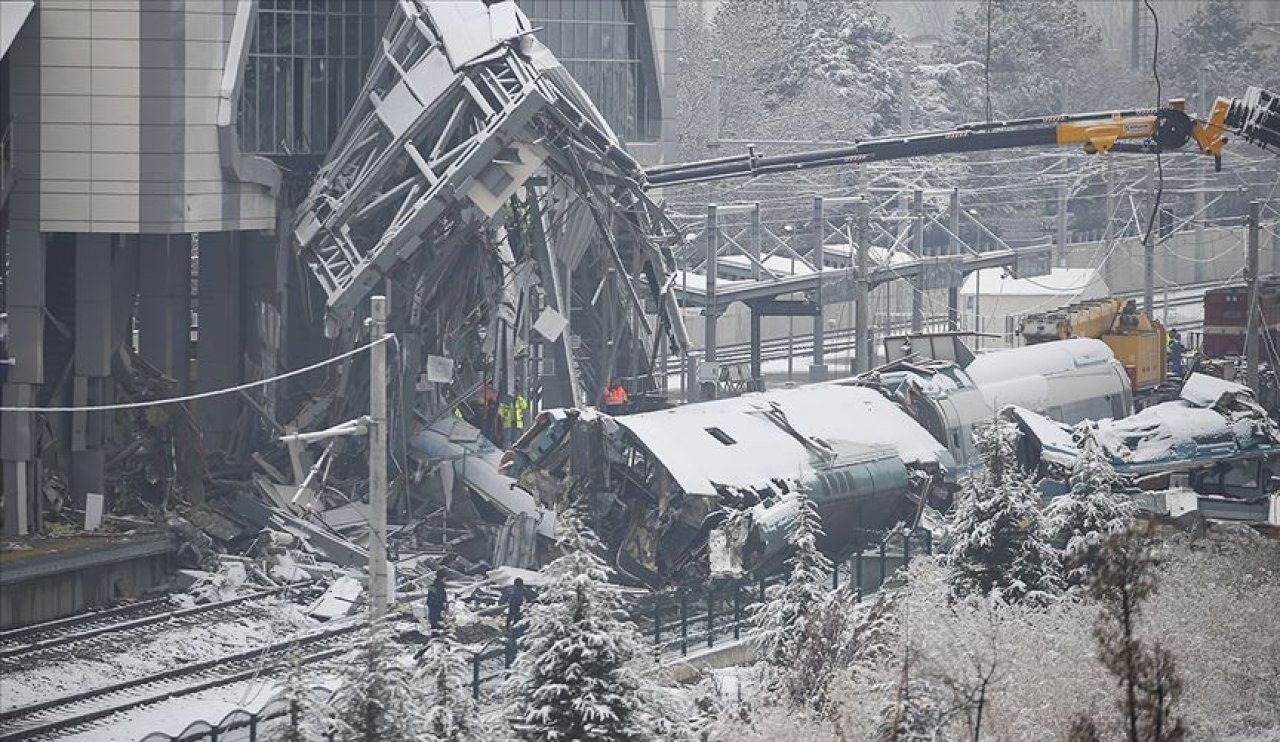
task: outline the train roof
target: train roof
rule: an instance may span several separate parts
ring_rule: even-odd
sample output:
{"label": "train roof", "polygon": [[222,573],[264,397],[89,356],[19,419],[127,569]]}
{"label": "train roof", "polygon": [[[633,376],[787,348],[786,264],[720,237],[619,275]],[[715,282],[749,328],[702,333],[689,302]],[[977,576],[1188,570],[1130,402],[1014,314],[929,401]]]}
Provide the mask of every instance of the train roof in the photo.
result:
{"label": "train roof", "polygon": [[964,369],[979,387],[994,383],[1033,376],[1050,376],[1068,372],[1082,367],[1102,365],[1114,361],[1114,353],[1103,341],[1089,338],[1073,338],[987,353],[978,356]]}
{"label": "train roof", "polygon": [[755,488],[766,487],[779,478],[798,480],[814,470],[814,447],[846,452],[858,446],[869,454],[879,451],[899,457],[904,463],[937,463],[948,469],[955,464],[948,451],[908,414],[877,391],[867,388],[822,384],[681,406],[671,409],[613,418],[618,426],[627,430],[657,458],[687,494],[714,495],[718,486]]}

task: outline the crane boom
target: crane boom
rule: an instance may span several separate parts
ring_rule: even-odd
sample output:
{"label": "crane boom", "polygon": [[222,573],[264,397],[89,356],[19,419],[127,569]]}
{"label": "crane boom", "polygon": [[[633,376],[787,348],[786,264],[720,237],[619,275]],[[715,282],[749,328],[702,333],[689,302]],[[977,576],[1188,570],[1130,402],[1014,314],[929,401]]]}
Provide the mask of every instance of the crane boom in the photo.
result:
{"label": "crane boom", "polygon": [[1193,141],[1200,152],[1214,157],[1219,166],[1227,132],[1236,132],[1263,148],[1280,147],[1280,97],[1257,88],[1251,88],[1244,99],[1217,99],[1207,119],[1194,118],[1186,113],[1184,101],[1175,98],[1166,108],[1056,115],[1009,121],[965,124],[954,129],[893,137],[878,137],[851,145],[806,152],[764,156],[749,148],[745,154],[651,168],[645,171],[648,187],[671,186],[729,178],[925,156],[999,150],[1032,146],[1082,146],[1086,153],[1174,151]]}

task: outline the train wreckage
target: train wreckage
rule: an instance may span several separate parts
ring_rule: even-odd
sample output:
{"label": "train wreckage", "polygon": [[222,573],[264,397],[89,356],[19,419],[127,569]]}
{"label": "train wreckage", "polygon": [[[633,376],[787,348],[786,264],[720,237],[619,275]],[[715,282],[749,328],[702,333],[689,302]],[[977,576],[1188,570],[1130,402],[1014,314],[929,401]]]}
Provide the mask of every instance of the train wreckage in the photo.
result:
{"label": "train wreckage", "polygon": [[1023,463],[1038,474],[1047,495],[1068,475],[1082,435],[1097,434],[1120,476],[1132,487],[1168,487],[1170,472],[1186,472],[1190,484],[1206,495],[1259,497],[1280,467],[1280,432],[1246,387],[1197,374],[1190,377],[1180,398],[1133,414],[1125,374],[1104,344],[1094,340],[1070,340],[970,357],[967,368],[952,360],[901,359],[861,377],[617,417],[590,408],[547,410],[504,457],[502,470],[550,509],[567,498],[585,498],[619,569],[644,583],[661,584],[755,569],[783,552],[800,490],[812,497],[824,520],[826,550],[836,553],[856,547],[872,530],[915,525],[926,507],[945,508],[972,459],[972,428],[1000,414],[1020,422]]}

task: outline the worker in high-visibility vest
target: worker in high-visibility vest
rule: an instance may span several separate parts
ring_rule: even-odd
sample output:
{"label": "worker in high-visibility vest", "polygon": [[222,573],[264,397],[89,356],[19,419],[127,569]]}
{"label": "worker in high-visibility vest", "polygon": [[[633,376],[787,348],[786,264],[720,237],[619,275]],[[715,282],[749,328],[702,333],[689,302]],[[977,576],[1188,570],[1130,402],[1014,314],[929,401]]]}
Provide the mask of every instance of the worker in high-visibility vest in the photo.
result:
{"label": "worker in high-visibility vest", "polygon": [[628,400],[628,396],[625,388],[618,382],[613,382],[606,390],[604,397],[607,412],[611,414],[618,414],[622,412]]}
{"label": "worker in high-visibility vest", "polygon": [[500,403],[498,410],[505,437],[507,444],[518,438],[524,426],[524,421],[528,408],[528,402],[517,389],[515,397],[504,397]]}

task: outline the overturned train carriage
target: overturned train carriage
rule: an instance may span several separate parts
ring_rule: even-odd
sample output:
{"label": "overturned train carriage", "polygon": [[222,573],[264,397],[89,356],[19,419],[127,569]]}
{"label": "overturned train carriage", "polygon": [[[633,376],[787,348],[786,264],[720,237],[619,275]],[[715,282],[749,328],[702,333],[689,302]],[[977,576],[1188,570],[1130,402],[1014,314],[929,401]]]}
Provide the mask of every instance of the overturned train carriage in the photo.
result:
{"label": "overturned train carriage", "polygon": [[949,487],[956,464],[948,451],[896,404],[872,388],[833,385],[813,385],[615,418],[590,409],[552,410],[544,413],[505,457],[503,470],[550,507],[578,497],[588,501],[596,529],[614,552],[616,566],[638,580],[654,585],[703,577],[711,570],[736,572],[756,568],[783,551],[795,510],[794,493],[804,490],[817,504],[827,535],[824,547],[833,553],[856,543],[860,530],[883,528],[914,517],[919,501],[933,489]]}

